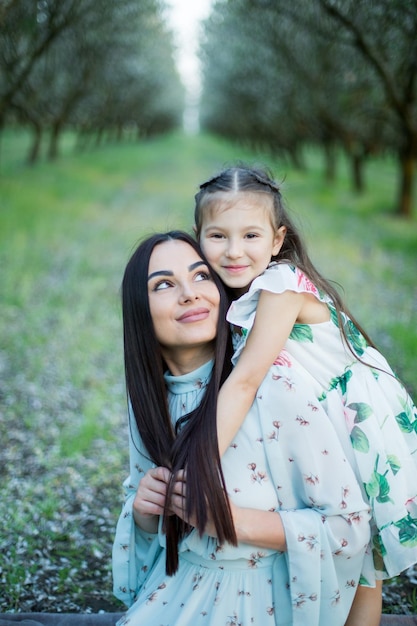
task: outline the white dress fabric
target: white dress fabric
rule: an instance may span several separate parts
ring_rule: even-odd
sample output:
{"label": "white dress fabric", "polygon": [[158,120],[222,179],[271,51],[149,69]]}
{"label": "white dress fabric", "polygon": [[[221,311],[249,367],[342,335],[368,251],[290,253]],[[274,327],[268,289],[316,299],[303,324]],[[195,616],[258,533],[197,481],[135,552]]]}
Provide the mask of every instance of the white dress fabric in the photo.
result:
{"label": "white dress fabric", "polygon": [[[170,577],[165,574],[165,538],[160,527],[156,535],[144,533],[135,526],[132,514],[132,505],[140,479],[152,465],[143,447],[133,418],[130,425],[130,475],[124,484],[126,500],[118,522],[113,549],[114,594],[131,607],[117,624],[135,626],[225,626],[244,625],[343,626],[349,611],[363,566],[365,550],[369,542],[369,509],[331,423],[323,429],[323,411],[317,398],[301,392],[305,380],[285,365],[275,364],[259,389],[258,396],[234,441],[223,457],[222,464],[230,498],[238,506],[279,512],[286,532],[287,551],[282,553],[243,543],[236,547],[218,544],[216,539],[193,531],[181,542],[178,572]],[[173,422],[192,410],[200,400],[212,367],[210,363],[192,373],[181,377],[166,376],[169,405]],[[263,407],[262,398],[272,391],[273,395]],[[271,391],[270,378],[275,382]]]}
{"label": "white dress fabric", "polygon": [[[254,321],[258,300],[262,290],[279,293],[289,290],[310,293],[329,306],[330,321],[312,325],[296,324],[283,350],[275,362],[285,367],[289,385],[296,371],[305,381],[293,391],[293,397],[300,396],[296,401],[313,396],[323,418],[322,429],[326,429],[330,421],[338,435],[348,459],[363,489],[363,495],[370,504],[372,515],[372,539],[362,574],[361,584],[374,586],[376,579],[391,578],[417,562],[417,410],[404,387],[395,376],[384,357],[367,343],[347,315],[342,318],[350,337],[350,344],[357,358],[349,350],[342,339],[335,310],[330,299],[319,291],[298,267],[285,263],[271,263],[268,269],[252,283],[249,291],[231,305],[227,316],[230,323],[241,330],[234,333],[235,361],[243,348]],[[270,375],[268,388],[263,394],[266,402],[273,396],[269,388],[275,384]],[[259,412],[265,411],[258,396]],[[277,410],[281,421],[282,411],[277,403]],[[293,414],[297,409],[295,404],[290,410]]]}

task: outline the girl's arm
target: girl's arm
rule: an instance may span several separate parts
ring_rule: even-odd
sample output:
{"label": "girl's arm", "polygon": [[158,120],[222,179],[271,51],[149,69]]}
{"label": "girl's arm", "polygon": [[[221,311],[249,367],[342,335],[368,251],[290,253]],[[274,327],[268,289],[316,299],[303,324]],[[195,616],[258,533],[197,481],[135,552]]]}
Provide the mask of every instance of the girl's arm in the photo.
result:
{"label": "girl's arm", "polygon": [[277,294],[262,290],[259,300],[254,324],[244,348],[235,367],[223,385],[219,393],[217,405],[217,425],[220,456],[223,455],[242,423],[252,404],[258,389],[267,372],[283,348],[302,309],[306,294],[287,291]]}

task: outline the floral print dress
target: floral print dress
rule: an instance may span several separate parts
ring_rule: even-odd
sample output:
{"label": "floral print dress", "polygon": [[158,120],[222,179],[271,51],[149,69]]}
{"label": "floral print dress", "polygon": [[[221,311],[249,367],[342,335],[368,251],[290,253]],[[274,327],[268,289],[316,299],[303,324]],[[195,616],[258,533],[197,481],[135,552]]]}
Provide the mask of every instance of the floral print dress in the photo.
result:
{"label": "floral print dress", "polygon": [[[153,535],[142,531],[135,525],[132,514],[132,505],[140,479],[152,465],[141,442],[134,419],[130,420],[130,475],[124,484],[126,500],[118,522],[113,549],[114,593],[130,608],[117,624],[135,626],[230,626],[245,625],[341,626],[345,623],[358,583],[369,538],[369,509],[332,424],[323,430],[323,421],[327,419],[317,397],[304,391],[304,379],[285,364],[278,363],[273,366],[259,389],[258,396],[222,462],[229,496],[237,506],[279,512],[285,530],[287,551],[281,552],[241,543],[237,546],[219,545],[216,539],[193,531],[181,542],[178,572],[170,577],[165,574],[165,538],[160,525],[159,532]],[[166,375],[169,408],[174,422],[194,408],[200,400],[213,365],[209,363],[190,374],[178,377]]]}
{"label": "floral print dress", "polygon": [[[258,299],[262,290],[278,293],[288,290],[311,293],[329,306],[330,318],[328,322],[310,325],[296,323],[285,346],[275,362],[285,368],[289,386],[296,371],[305,382],[294,390],[293,396],[314,397],[314,403],[320,407],[323,431],[332,426],[337,433],[349,462],[354,469],[372,513],[372,539],[362,573],[361,584],[374,586],[376,580],[395,576],[417,561],[417,410],[406,390],[394,374],[383,356],[375,349],[370,347],[349,318],[342,316],[354,355],[347,347],[341,337],[336,311],[330,299],[316,288],[300,269],[286,263],[271,263],[268,269],[252,283],[249,291],[231,305],[228,314],[228,321],[241,331],[234,333],[235,354],[233,359],[238,359],[254,321]],[[268,401],[268,391],[262,399],[258,397],[259,411],[263,411],[261,404]],[[283,418],[283,409],[277,404],[278,422]]]}

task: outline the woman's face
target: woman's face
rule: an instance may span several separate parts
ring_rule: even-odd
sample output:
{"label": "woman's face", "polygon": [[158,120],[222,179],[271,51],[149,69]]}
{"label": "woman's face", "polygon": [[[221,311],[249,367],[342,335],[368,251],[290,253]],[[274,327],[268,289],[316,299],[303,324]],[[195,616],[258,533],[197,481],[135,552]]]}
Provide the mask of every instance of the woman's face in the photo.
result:
{"label": "woman's face", "polygon": [[161,346],[164,357],[168,362],[179,354],[188,352],[190,348],[201,348],[203,353],[208,346],[212,352],[212,343],[216,336],[219,309],[220,295],[207,266],[194,249],[185,241],[171,240],[157,245],[151,254],[148,272],[148,292],[150,311],[157,339]]}

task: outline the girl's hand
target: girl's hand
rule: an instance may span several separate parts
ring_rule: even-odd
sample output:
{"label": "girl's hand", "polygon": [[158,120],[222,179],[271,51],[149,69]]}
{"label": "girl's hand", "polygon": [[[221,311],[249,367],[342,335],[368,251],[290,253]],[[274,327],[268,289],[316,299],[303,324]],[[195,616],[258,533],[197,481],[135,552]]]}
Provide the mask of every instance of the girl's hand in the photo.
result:
{"label": "girl's hand", "polygon": [[133,514],[136,524],[141,528],[147,532],[156,532],[157,530],[159,516],[163,514],[165,503],[167,487],[171,474],[170,470],[164,467],[151,468],[151,469],[144,475],[139,484],[133,504]]}

